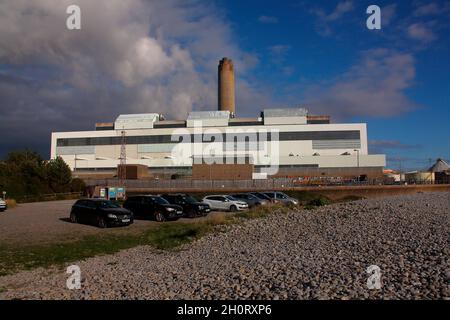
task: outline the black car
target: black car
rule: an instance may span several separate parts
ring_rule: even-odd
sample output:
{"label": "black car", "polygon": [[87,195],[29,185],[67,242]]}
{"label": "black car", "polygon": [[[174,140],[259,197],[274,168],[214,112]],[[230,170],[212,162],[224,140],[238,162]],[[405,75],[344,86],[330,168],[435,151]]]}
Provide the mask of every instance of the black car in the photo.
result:
{"label": "black car", "polygon": [[166,200],[160,196],[152,195],[144,195],[140,196],[131,196],[124,202],[123,207],[130,210],[136,218],[141,218],[146,219],[150,218],[160,222],[168,220],[177,220],[182,217],[183,213],[183,208],[180,206],[171,204]]}
{"label": "black car", "polygon": [[199,201],[193,197],[189,195],[185,194],[164,194],[160,195],[171,204],[180,205],[183,209],[184,216],[192,218],[198,216],[206,216],[211,210],[209,205],[205,203]]}
{"label": "black car", "polygon": [[81,199],[76,201],[71,210],[70,217],[71,222],[76,223],[92,224],[101,228],[105,228],[110,226],[129,225],[133,223],[133,214],[128,210],[120,207],[120,205],[109,200],[101,199]]}
{"label": "black car", "polygon": [[263,193],[261,192],[251,192],[249,193],[255,196],[260,199],[265,200],[270,202],[274,202],[273,199],[272,199]]}
{"label": "black car", "polygon": [[231,194],[232,197],[245,202],[248,204],[249,208],[250,208],[262,205],[266,205],[270,203],[270,200],[264,199],[262,199],[250,193],[240,193],[236,194]]}

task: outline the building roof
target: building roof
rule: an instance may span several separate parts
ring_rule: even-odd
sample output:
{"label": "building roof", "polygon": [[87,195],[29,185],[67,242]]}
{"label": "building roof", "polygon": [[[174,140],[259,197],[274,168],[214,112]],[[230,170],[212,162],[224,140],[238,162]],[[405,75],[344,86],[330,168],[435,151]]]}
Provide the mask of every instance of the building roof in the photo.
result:
{"label": "building roof", "polygon": [[114,128],[117,130],[122,129],[144,129],[153,128],[153,124],[159,120],[160,115],[156,113],[148,113],[146,114],[125,114],[119,115],[114,124]]}
{"label": "building roof", "polygon": [[283,109],[265,109],[263,110],[264,116],[265,118],[270,117],[306,117],[308,114],[308,110],[305,108],[287,108]]}
{"label": "building roof", "polygon": [[230,117],[230,112],[228,111],[194,111],[189,113],[187,120],[194,120],[213,119],[229,119]]}
{"label": "building roof", "polygon": [[433,172],[441,172],[446,171],[450,169],[450,166],[442,159],[437,159],[436,163],[431,167],[430,167],[428,171]]}
{"label": "building roof", "polygon": [[159,119],[159,114],[155,113],[147,113],[143,114],[123,114],[119,115],[116,121],[147,121],[145,120],[154,121],[158,119]]}

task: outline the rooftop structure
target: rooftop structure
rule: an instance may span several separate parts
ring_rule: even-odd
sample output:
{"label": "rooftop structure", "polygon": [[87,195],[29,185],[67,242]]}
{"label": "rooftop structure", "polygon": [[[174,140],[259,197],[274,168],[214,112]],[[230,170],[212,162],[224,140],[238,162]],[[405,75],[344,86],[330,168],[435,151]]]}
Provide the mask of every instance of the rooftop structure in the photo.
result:
{"label": "rooftop structure", "polygon": [[433,172],[441,172],[448,171],[450,170],[450,166],[442,159],[437,159],[436,163],[430,168],[429,169],[428,171]]}

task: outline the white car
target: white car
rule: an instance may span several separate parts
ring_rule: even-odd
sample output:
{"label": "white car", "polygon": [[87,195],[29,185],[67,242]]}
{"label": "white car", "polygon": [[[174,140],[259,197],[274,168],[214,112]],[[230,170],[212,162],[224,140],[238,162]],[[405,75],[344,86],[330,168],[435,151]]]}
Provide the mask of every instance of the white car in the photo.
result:
{"label": "white car", "polygon": [[249,208],[248,204],[233,197],[228,195],[211,195],[203,198],[202,202],[209,204],[209,205],[212,210],[229,211],[233,212],[245,210]]}
{"label": "white car", "polygon": [[0,199],[0,212],[5,211],[7,208],[6,202],[1,198]]}

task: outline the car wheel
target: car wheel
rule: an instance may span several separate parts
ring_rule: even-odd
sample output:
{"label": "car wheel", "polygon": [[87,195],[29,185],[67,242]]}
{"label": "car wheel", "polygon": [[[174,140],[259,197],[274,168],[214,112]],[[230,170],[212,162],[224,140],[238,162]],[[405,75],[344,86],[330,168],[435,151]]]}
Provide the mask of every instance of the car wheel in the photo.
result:
{"label": "car wheel", "polygon": [[70,220],[72,223],[76,223],[78,222],[78,218],[76,214],[75,213],[71,213],[70,216]]}
{"label": "car wheel", "polygon": [[97,221],[97,226],[100,228],[106,228],[107,226],[107,224],[104,218],[100,217],[99,217]]}
{"label": "car wheel", "polygon": [[156,212],[155,215],[155,217],[156,221],[160,222],[164,222],[166,219],[164,215],[160,212]]}
{"label": "car wheel", "polygon": [[235,205],[231,205],[230,207],[230,211],[232,212],[236,212],[237,211],[237,207]]}

